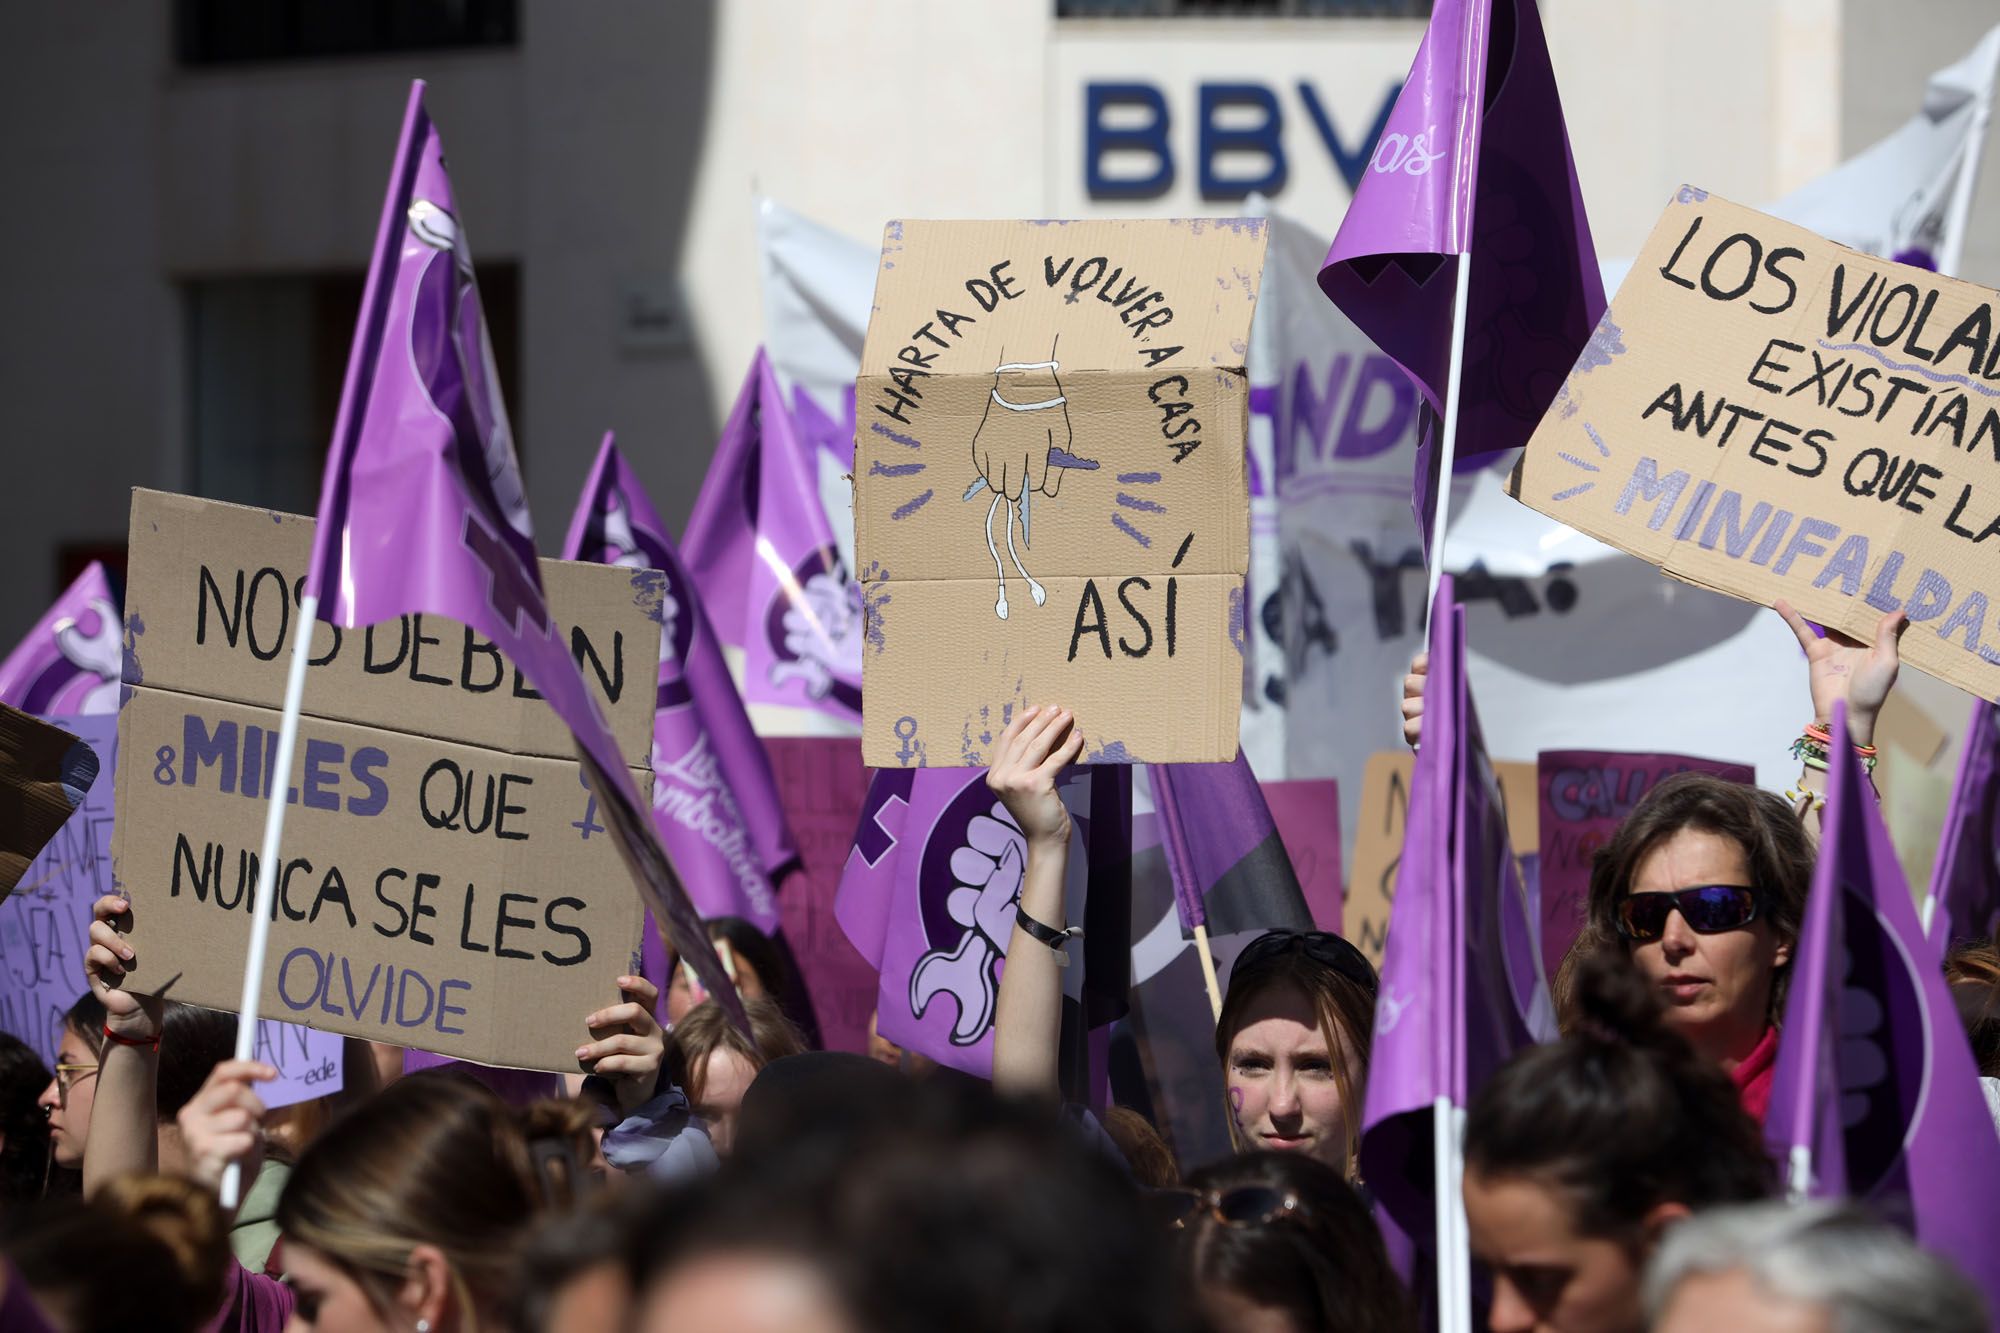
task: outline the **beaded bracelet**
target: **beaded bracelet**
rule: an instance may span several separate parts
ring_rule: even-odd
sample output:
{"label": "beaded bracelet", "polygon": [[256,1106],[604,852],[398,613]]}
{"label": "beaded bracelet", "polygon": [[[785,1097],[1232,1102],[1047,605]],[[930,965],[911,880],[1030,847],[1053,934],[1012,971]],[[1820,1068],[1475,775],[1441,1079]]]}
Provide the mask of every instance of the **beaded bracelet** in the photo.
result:
{"label": "beaded bracelet", "polygon": [[1787,788],[1786,797],[1795,807],[1804,802],[1810,802],[1810,811],[1816,811],[1823,810],[1826,804],[1826,800],[1823,794],[1806,790]]}

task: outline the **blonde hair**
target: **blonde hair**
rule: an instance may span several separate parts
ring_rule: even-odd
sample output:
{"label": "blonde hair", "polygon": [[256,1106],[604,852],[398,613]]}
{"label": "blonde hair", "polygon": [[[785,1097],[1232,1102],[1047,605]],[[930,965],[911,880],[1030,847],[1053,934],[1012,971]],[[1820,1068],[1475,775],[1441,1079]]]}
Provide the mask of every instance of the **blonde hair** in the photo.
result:
{"label": "blonde hair", "polygon": [[675,1025],[671,1035],[685,1070],[687,1096],[698,1104],[705,1090],[708,1058],[722,1049],[736,1054],[757,1071],[779,1058],[802,1053],[805,1048],[802,1036],[772,999],[760,998],[743,1001],[752,1031],[747,1037],[713,999],[695,1006]]}
{"label": "blonde hair", "polygon": [[328,1128],[302,1156],[281,1197],[276,1218],[286,1238],[315,1250],[356,1279],[378,1308],[387,1308],[406,1276],[411,1253],[419,1243],[436,1247],[445,1258],[463,1330],[477,1333],[479,1312],[506,1309],[512,1300],[525,1236],[552,1192],[537,1171],[532,1142],[553,1137],[588,1161],[588,1113],[573,1103],[540,1103],[518,1111],[478,1082],[460,1074],[426,1073],[405,1077]]}

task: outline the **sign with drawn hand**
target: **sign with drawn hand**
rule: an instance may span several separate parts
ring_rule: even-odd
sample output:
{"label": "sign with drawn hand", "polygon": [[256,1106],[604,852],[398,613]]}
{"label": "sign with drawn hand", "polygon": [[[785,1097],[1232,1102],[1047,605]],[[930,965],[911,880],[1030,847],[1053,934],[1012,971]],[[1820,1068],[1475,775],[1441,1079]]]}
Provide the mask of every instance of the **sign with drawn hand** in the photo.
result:
{"label": "sign with drawn hand", "polygon": [[856,394],[855,540],[865,600],[863,756],[871,766],[983,766],[1013,710],[1031,702],[1073,707],[1093,762],[1207,762],[1235,756],[1245,640],[1247,343],[1267,237],[1263,219],[1112,222],[890,222]]}

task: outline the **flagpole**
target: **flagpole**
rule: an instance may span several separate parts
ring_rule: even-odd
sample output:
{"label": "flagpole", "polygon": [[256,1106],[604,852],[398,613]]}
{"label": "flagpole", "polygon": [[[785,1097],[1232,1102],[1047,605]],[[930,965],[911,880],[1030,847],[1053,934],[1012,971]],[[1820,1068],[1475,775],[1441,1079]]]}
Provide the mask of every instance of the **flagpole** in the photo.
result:
{"label": "flagpole", "polygon": [[1991,116],[1991,102],[1985,98],[1976,98],[1972,122],[1963,148],[1964,156],[1944,225],[1941,248],[1937,258],[1938,272],[1947,276],[1957,276],[1980,166],[1984,140]]}
{"label": "flagpole", "polygon": [[1216,968],[1205,924],[1197,924],[1192,927],[1194,941],[1202,969],[1205,986],[1215,1020],[1220,1023],[1222,1002]]}
{"label": "flagpole", "polygon": [[1456,453],[1464,335],[1467,320],[1471,255],[1469,249],[1458,257],[1451,346],[1442,430],[1441,454],[1431,530],[1432,536],[1426,607],[1434,607],[1444,567],[1446,530],[1450,514],[1451,487]]}
{"label": "flagpole", "polygon": [[[287,679],[273,777],[270,786],[239,1009],[234,1059],[253,1060],[282,837],[305,678],[319,599],[314,593],[301,596]],[[242,1163],[234,1159],[226,1165],[220,1186],[220,1203],[225,1212],[233,1212],[240,1200]]]}

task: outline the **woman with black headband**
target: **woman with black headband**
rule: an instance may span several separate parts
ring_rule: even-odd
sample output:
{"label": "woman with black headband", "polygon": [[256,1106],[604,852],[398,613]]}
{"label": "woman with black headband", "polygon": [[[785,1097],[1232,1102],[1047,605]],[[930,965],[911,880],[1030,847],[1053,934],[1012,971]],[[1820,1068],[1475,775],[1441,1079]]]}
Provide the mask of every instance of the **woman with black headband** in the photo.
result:
{"label": "woman with black headband", "polygon": [[[1365,957],[1339,936],[1323,932],[1273,931],[1255,940],[1236,958],[1216,1030],[1216,1051],[1224,1070],[1233,1140],[1240,1151],[1265,1150],[1306,1153],[1353,1178],[1376,991],[1376,973]],[[1071,933],[1065,922],[1064,886],[1070,821],[1054,786],[1059,773],[1081,753],[1082,739],[1066,708],[1030,708],[1017,715],[1000,737],[988,782],[1024,835],[1028,849],[1017,915],[998,1001],[994,1050],[994,1084],[1001,1089],[1051,1096],[1055,1090],[1064,944]]]}

